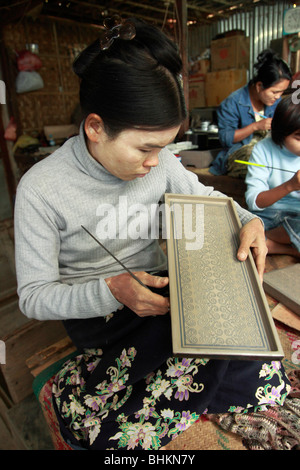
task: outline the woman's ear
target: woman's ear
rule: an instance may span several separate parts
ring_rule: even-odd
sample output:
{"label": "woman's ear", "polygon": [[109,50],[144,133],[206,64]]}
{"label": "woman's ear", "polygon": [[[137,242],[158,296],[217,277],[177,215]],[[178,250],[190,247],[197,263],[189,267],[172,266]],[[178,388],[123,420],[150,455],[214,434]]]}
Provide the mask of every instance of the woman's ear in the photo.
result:
{"label": "woman's ear", "polygon": [[104,130],[103,122],[99,115],[98,115],[94,113],[90,113],[85,120],[84,127],[85,132],[89,140],[93,142],[98,142]]}
{"label": "woman's ear", "polygon": [[255,85],[257,93],[259,93],[264,89],[263,84],[261,81],[257,81]]}

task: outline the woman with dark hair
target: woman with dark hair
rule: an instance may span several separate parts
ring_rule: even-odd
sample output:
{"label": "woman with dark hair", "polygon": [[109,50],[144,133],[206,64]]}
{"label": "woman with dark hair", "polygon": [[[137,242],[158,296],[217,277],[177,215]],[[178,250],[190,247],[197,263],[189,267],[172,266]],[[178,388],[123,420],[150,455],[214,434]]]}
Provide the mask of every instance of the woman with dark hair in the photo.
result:
{"label": "woman with dark hair", "polygon": [[234,159],[244,160],[248,160],[253,146],[257,141],[266,136],[267,132],[271,129],[272,118],[277,105],[280,100],[281,96],[288,87],[292,76],[288,65],[272,51],[267,49],[260,53],[254,66],[255,72],[253,77],[246,86],[237,90],[230,95],[222,102],[217,111],[219,132],[219,138],[223,149],[217,156],[210,168],[211,173],[216,174],[228,174],[232,176],[238,176],[245,177],[247,169],[241,165],[236,166]]}
{"label": "woman with dark hair", "polygon": [[[159,29],[136,20],[122,22],[113,17],[99,39],[85,50],[75,62],[74,68],[81,78],[80,98],[84,116],[79,135],[70,139],[59,149],[25,174],[18,187],[15,210],[16,267],[21,310],[29,317],[41,320],[62,320],[70,337],[78,350],[78,354],[64,364],[55,378],[53,388],[53,402],[64,438],[75,448],[96,449],[159,449],[195,422],[204,411],[218,412],[283,403],[290,386],[280,362],[240,361],[174,358],[172,352],[166,256],[159,245],[158,236],[152,235],[151,209],[157,208],[165,193],[175,193],[220,196],[213,188],[203,186],[194,174],[186,170],[166,146],[175,139],[186,113],[180,76],[181,61],[175,46]],[[259,275],[263,274],[266,252],[263,226],[260,219],[236,205],[242,226],[237,257],[240,261],[246,260],[251,246],[255,258]],[[97,236],[107,249],[135,274],[139,282],[89,236],[82,226]],[[140,219],[132,209],[138,207],[145,217]],[[141,228],[134,231],[137,217]]]}
{"label": "woman with dark hair", "polygon": [[295,102],[292,95],[279,102],[272,121],[271,136],[261,141],[254,148],[249,162],[256,164],[248,167],[246,179],[247,186],[246,199],[249,209],[263,219],[265,226],[268,250],[269,254],[275,253],[288,254],[300,257],[300,155],[300,104]]}

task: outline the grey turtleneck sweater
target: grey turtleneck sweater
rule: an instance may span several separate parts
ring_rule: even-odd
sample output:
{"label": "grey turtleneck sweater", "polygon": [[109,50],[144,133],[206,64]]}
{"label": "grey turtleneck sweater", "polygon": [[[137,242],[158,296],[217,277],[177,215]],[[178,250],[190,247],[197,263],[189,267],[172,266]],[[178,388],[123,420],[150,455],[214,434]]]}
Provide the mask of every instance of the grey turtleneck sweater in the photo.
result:
{"label": "grey turtleneck sweater", "polygon": [[[18,185],[15,209],[15,237],[18,290],[21,310],[26,316],[40,320],[64,320],[105,316],[122,306],[112,295],[104,279],[123,272],[121,266],[109,255],[82,229],[81,224],[95,235],[116,229],[116,236],[102,240],[106,247],[129,268],[136,271],[158,271],[167,268],[166,258],[159,246],[158,239],[145,236],[150,224],[143,235],[135,239],[128,235],[128,223],[134,223],[134,214],[125,219],[132,205],[140,204],[149,209],[163,199],[164,193],[191,194],[210,196],[221,196],[222,194],[202,185],[194,174],[185,169],[175,156],[166,149],[160,152],[159,165],[143,178],[138,178],[131,181],[122,181],[109,173],[88,153],[82,126],[79,135],[70,139],[57,151],[32,167],[23,177]],[[249,212],[237,206],[239,216],[243,225],[254,217]]]}

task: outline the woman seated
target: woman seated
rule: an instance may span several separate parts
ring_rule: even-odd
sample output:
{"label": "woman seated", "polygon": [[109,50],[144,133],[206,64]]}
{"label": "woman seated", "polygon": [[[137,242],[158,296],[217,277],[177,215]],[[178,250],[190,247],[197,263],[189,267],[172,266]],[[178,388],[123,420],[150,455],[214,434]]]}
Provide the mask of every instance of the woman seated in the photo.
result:
{"label": "woman seated", "polygon": [[249,161],[255,165],[248,165],[248,172],[245,180],[247,185],[246,201],[250,210],[261,217],[265,225],[268,253],[272,254],[287,254],[300,257],[300,122],[300,105],[291,95],[280,102],[277,107],[273,118],[271,136],[258,143],[254,148]]}
{"label": "woman seated", "polygon": [[[62,320],[70,337],[78,350],[78,355],[65,363],[55,377],[53,389],[53,403],[63,436],[75,448],[92,449],[157,449],[162,447],[192,424],[206,411],[213,413],[254,409],[276,404],[282,405],[291,386],[280,362],[215,360],[174,357],[172,352],[171,323],[169,307],[167,259],[152,231],[152,217],[143,217],[136,232],[136,207],[146,209],[141,213],[150,215],[167,193],[193,194],[217,197],[222,194],[201,184],[193,173],[185,169],[175,156],[165,147],[174,140],[187,114],[181,82],[182,63],[174,43],[157,28],[136,20],[123,22],[116,18],[106,22],[107,30],[79,56],[73,67],[81,79],[80,98],[84,116],[79,135],[70,139],[58,150],[28,171],[19,183],[16,201],[15,221],[16,260],[20,306],[26,316],[40,320]],[[264,269],[266,249],[263,225],[258,217],[236,205],[242,226],[236,256],[243,263],[252,247],[260,278]],[[83,230],[82,225],[92,232],[144,285],[140,284]]]}
{"label": "woman seated", "polygon": [[246,86],[235,91],[226,98],[221,104],[217,112],[218,117],[219,137],[222,149],[213,162],[210,168],[211,173],[217,175],[228,174],[231,176],[238,176],[245,177],[247,169],[240,165],[236,166],[234,159],[244,160],[248,160],[250,156],[252,148],[260,139],[265,137],[267,133],[271,128],[272,118],[277,105],[281,98],[281,96],[289,86],[291,78],[291,72],[287,64],[271,50],[265,50],[257,56],[257,62],[254,66],[256,73]]}

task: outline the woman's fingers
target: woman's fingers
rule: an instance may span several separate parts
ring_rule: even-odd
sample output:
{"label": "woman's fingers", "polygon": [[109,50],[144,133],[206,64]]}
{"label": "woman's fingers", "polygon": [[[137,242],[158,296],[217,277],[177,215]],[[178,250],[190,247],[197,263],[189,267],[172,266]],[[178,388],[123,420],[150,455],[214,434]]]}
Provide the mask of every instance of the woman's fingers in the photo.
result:
{"label": "woman's fingers", "polygon": [[[138,316],[158,315],[162,315],[168,312],[169,308],[169,299],[153,292],[140,284],[128,273],[124,273],[119,275],[106,279],[107,284],[112,293],[117,300],[135,312]],[[134,273],[146,286],[157,288],[164,288],[169,282],[167,277],[154,276],[144,272],[136,272]]]}

